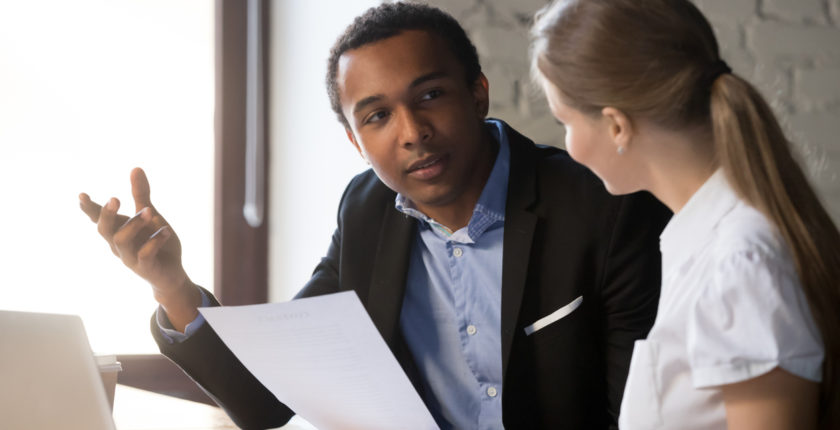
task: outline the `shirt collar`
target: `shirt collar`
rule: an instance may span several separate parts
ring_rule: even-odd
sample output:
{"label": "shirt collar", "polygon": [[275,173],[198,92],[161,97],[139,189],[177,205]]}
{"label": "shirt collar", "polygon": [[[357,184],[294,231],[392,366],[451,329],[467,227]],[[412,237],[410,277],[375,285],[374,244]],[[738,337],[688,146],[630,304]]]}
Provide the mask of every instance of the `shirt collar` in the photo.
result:
{"label": "shirt collar", "polygon": [[438,234],[449,240],[464,243],[472,243],[488,229],[497,222],[503,222],[505,218],[505,208],[507,197],[507,189],[510,166],[510,148],[504,124],[498,120],[485,120],[486,124],[491,135],[499,144],[499,150],[491,172],[475,207],[471,218],[467,226],[454,232],[430,218],[416,208],[413,202],[406,197],[398,193],[395,200],[395,207],[398,211],[422,221],[421,225],[426,225]]}
{"label": "shirt collar", "polygon": [[682,209],[672,217],[660,236],[660,248],[663,258],[662,263],[663,273],[667,273],[670,269],[679,265],[699,248],[703,246],[721,219],[735,207],[740,200],[728,181],[722,169],[718,169],[692,196]]}

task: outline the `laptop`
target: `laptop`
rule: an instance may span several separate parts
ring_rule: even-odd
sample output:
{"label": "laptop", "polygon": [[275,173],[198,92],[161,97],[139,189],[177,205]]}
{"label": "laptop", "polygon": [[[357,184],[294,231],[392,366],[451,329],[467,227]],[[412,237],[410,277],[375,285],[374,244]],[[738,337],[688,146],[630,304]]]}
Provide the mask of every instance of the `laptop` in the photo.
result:
{"label": "laptop", "polygon": [[114,430],[115,428],[102,380],[81,320],[78,316],[10,311],[0,311],[0,429],[23,430]]}

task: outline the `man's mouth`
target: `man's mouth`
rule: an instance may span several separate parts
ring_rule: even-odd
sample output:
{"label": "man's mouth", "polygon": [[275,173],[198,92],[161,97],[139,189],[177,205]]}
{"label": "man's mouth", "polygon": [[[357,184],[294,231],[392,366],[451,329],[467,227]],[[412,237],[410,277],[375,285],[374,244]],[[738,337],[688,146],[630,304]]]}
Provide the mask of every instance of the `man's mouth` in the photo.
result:
{"label": "man's mouth", "polygon": [[409,166],[408,173],[409,175],[418,179],[428,180],[436,177],[444,171],[449,159],[447,155],[433,155],[417,161],[413,163]]}

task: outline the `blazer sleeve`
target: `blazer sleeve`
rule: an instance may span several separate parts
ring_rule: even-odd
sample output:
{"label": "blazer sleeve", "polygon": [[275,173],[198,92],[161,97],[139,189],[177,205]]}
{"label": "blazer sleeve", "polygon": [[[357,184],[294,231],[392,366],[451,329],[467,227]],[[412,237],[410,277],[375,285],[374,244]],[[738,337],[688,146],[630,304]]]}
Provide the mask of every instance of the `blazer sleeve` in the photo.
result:
{"label": "blazer sleeve", "polygon": [[[209,395],[231,418],[242,429],[262,429],[280,427],[291,419],[295,413],[281,402],[253,376],[221,340],[212,328],[206,323],[182,343],[171,342],[162,335],[153,314],[151,324],[152,334],[162,353],[177,365]],[[340,214],[338,227],[334,233],[327,252],[315,269],[311,278],[296,297],[315,296],[339,291],[339,267],[342,232]],[[339,215],[353,185],[352,181],[346,190],[339,206]],[[211,293],[204,290],[214,306],[221,306]]]}
{"label": "blazer sleeve", "polygon": [[[243,429],[263,429],[283,426],[294,414],[290,409],[276,399],[273,394],[256,379],[226,346],[207,322],[182,343],[171,342],[163,337],[153,315],[151,323],[151,330],[162,354],[179,366],[212,399],[228,414],[237,426]],[[219,306],[218,301],[207,291],[213,306]]]}
{"label": "blazer sleeve", "polygon": [[601,294],[604,319],[604,345],[607,383],[608,411],[616,423],[635,341],[646,337],[654,322],[657,310],[660,290],[661,256],[659,250],[659,236],[671,215],[669,210],[647,193],[638,193],[622,197],[605,257]]}

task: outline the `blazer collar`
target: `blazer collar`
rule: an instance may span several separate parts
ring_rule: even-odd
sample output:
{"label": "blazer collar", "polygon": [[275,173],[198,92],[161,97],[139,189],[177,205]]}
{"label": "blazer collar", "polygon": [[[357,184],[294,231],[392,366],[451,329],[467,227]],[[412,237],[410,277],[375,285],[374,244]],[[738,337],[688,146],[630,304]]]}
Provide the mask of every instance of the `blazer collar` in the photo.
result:
{"label": "blazer collar", "polygon": [[404,295],[412,242],[415,235],[416,225],[415,219],[397,211],[392,204],[386,205],[377,248],[373,263],[373,270],[369,293],[370,301],[377,304],[368,307],[368,311],[375,325],[379,330],[386,342],[393,350],[401,334],[399,330],[399,317]]}
{"label": "blazer collar", "polygon": [[506,130],[510,144],[511,155],[504,237],[504,249],[502,269],[501,342],[503,381],[506,375],[527,277],[533,236],[538,217],[532,210],[537,201],[536,184],[537,151],[534,143],[506,125]]}
{"label": "blazer collar", "polygon": [[[425,399],[422,378],[399,328],[399,317],[405,292],[411,246],[416,232],[416,220],[396,210],[392,204],[387,204],[384,208],[384,214],[376,251],[373,262],[373,271],[368,296],[369,305],[366,307],[372,321],[395,356],[417,392]],[[388,199],[389,203],[394,200]]]}

